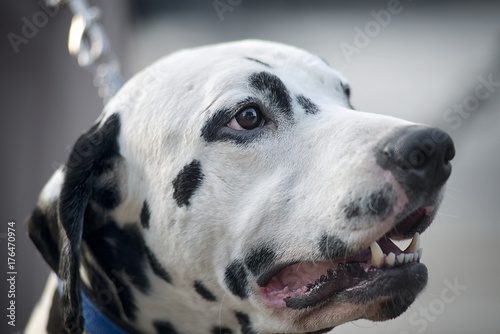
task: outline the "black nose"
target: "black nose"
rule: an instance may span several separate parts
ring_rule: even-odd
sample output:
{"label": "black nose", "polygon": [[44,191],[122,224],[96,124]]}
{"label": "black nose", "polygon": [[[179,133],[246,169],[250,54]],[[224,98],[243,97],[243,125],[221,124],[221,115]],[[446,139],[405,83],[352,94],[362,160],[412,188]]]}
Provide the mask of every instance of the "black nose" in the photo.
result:
{"label": "black nose", "polygon": [[398,130],[380,143],[377,147],[376,154],[377,162],[382,168],[391,170],[397,180],[405,186],[425,190],[434,190],[443,185],[449,177],[451,172],[451,167],[450,160],[452,160],[455,154],[454,144],[449,135],[437,128],[421,126],[410,126]]}

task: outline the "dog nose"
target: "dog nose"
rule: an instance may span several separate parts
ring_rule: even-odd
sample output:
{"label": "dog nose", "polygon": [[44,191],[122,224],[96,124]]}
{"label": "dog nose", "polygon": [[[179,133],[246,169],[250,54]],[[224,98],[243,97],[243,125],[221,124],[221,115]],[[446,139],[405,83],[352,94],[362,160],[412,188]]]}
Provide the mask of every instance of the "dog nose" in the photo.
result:
{"label": "dog nose", "polygon": [[426,190],[433,190],[443,185],[449,177],[451,172],[451,161],[455,155],[455,150],[453,142],[450,136],[446,133],[438,128],[422,126],[410,126],[397,130],[395,134],[391,135],[378,146],[376,154],[377,162],[382,168],[390,170],[399,182],[410,187]]}

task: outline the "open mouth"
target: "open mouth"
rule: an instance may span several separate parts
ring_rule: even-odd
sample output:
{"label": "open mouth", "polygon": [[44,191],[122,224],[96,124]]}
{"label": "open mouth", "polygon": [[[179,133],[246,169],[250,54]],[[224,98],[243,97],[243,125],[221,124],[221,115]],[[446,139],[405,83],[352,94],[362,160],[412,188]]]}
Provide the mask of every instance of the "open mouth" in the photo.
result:
{"label": "open mouth", "polygon": [[[412,302],[415,297],[423,288],[427,281],[427,269],[420,261],[422,254],[419,231],[423,230],[431,222],[428,213],[433,209],[428,207],[420,207],[401,220],[398,224],[379,239],[371,243],[366,249],[346,257],[322,261],[296,262],[279,265],[266,272],[257,280],[260,294],[265,305],[272,308],[282,308],[301,309],[315,307],[328,302],[336,302],[365,303],[378,297],[391,296],[404,290],[407,297],[397,314],[389,314],[390,317],[397,316]],[[400,249],[391,239],[402,239],[415,230],[411,242],[405,250]]]}

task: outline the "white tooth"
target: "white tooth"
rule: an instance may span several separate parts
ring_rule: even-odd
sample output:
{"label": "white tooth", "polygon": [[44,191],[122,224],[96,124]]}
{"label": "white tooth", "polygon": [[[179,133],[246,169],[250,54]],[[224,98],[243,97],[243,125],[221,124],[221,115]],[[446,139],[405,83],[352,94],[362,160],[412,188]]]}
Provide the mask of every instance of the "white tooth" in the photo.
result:
{"label": "white tooth", "polygon": [[391,267],[393,267],[394,266],[396,257],[394,253],[392,253],[392,252],[388,254],[385,259],[386,264],[390,266]]}
{"label": "white tooth", "polygon": [[405,254],[402,253],[397,256],[397,261],[399,264],[403,264],[405,259]]}
{"label": "white tooth", "polygon": [[418,259],[420,260],[422,258],[423,250],[421,247],[418,251]]}
{"label": "white tooth", "polygon": [[416,232],[410,244],[405,250],[404,252],[413,251],[417,251],[420,247],[420,234],[417,232]]}
{"label": "white tooth", "polygon": [[370,246],[372,256],[371,258],[371,262],[373,265],[378,267],[382,266],[384,258],[384,254],[377,242],[373,242]]}
{"label": "white tooth", "polygon": [[410,254],[405,254],[405,258],[404,262],[407,263],[411,262],[413,258],[413,254],[409,253]]}

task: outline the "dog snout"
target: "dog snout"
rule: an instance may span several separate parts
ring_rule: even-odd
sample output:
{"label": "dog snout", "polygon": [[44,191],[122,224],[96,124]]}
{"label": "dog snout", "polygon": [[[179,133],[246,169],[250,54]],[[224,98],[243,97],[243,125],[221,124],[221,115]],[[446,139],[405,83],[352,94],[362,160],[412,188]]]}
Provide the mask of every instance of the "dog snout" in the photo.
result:
{"label": "dog snout", "polygon": [[450,136],[446,133],[438,128],[422,126],[410,126],[398,130],[387,138],[383,140],[377,147],[376,153],[377,163],[383,168],[391,171],[399,182],[412,188],[430,191],[437,189],[443,185],[449,177],[451,172],[451,161],[455,155],[455,150],[453,142]]}

